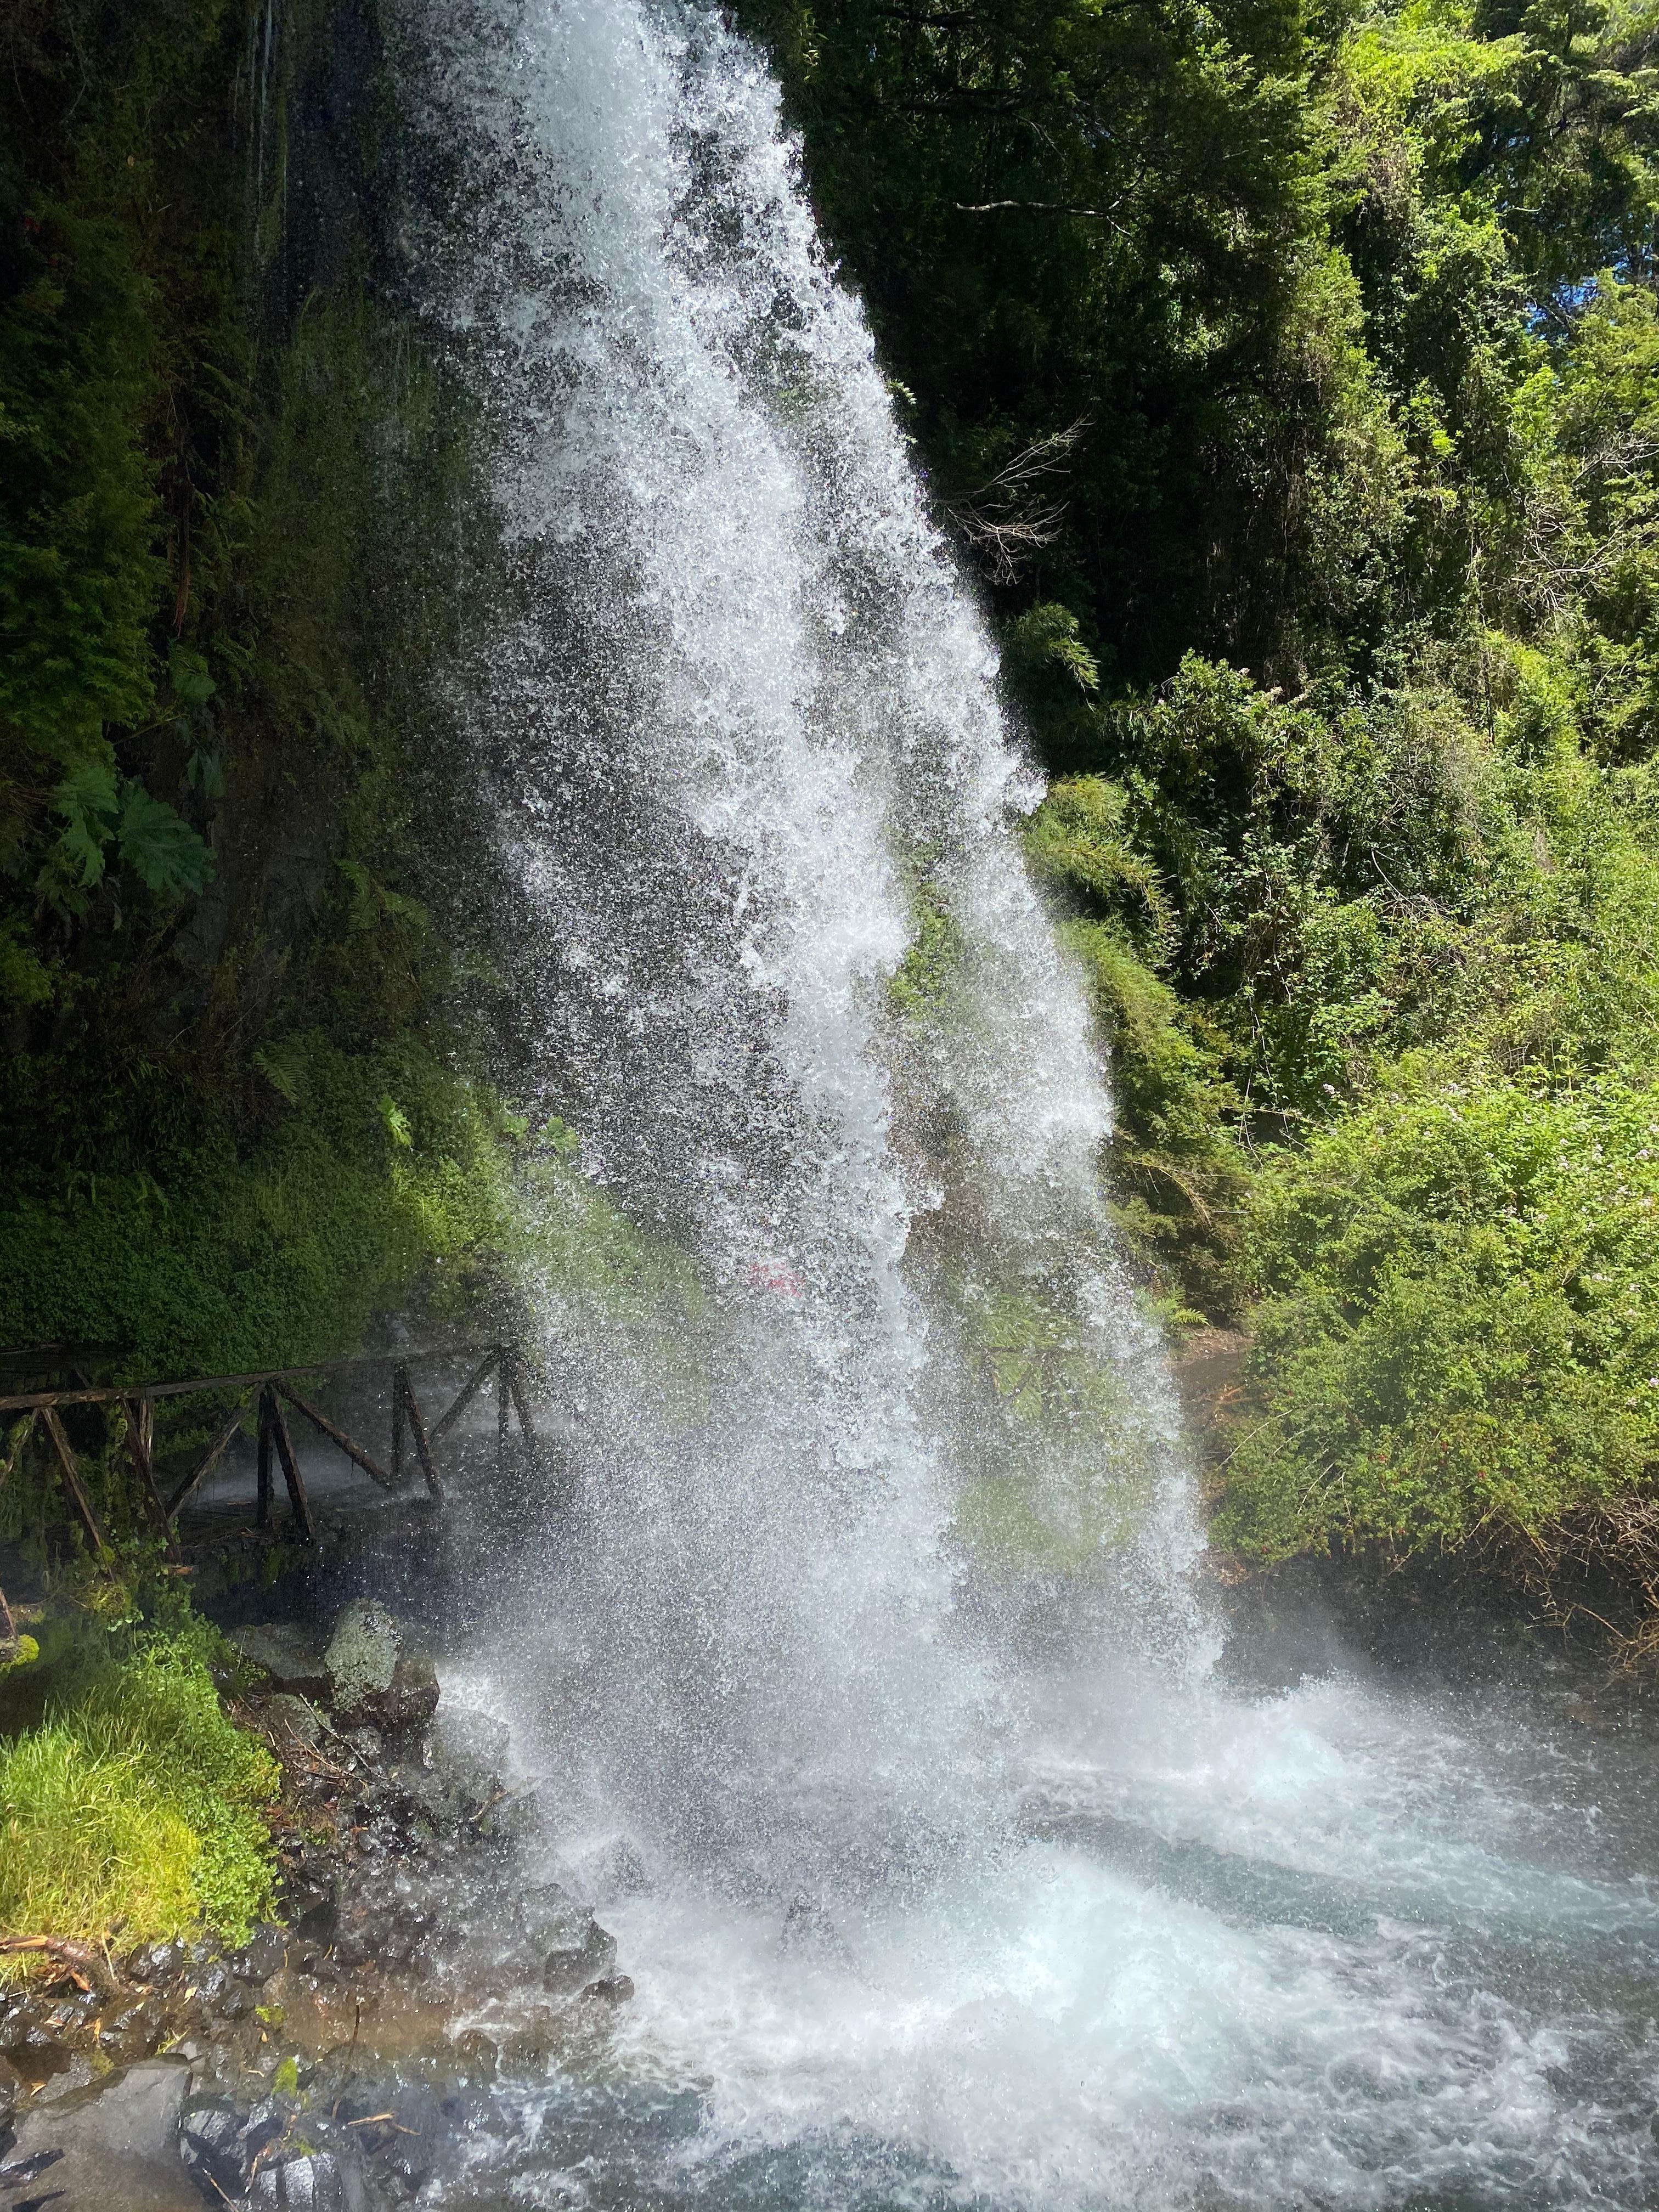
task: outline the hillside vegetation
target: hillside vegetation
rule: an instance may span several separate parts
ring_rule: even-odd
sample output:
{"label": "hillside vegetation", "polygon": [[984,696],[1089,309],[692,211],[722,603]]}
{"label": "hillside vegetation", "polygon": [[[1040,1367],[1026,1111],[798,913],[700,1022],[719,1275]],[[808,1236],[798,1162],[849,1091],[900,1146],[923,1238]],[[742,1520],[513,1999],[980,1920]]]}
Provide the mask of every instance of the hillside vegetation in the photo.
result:
{"label": "hillside vegetation", "polygon": [[1254,1347],[1216,1477],[1219,1538],[1258,1561],[1336,1546],[1389,1559],[1458,1551],[1547,1577],[1565,1556],[1614,1563],[1639,1605],[1659,1589],[1651,1486],[1659,1447],[1659,9],[1581,0],[1297,8],[1286,0],[743,0],[781,72],[820,215],[867,301],[902,410],[942,510],[977,564],[1002,635],[1009,687],[1055,784],[1029,836],[1111,1037],[1122,1120],[1112,1170],[1121,1223],[1173,1319],[1243,1322]]}
{"label": "hillside vegetation", "polygon": [[[1170,1322],[1241,1324],[1253,1350],[1213,1480],[1221,1541],[1257,1562],[1335,1547],[1395,1560],[1454,1552],[1550,1578],[1563,1560],[1615,1562],[1638,1608],[1659,1600],[1659,873],[1658,5],[1295,5],[1282,0],[738,0],[738,15],[775,58],[826,234],[866,299],[902,423],[998,624],[1008,691],[1054,782],[1028,842],[1110,1038],[1121,1120],[1109,1170],[1123,1232]],[[415,1296],[458,1321],[503,1311],[528,1169],[549,1189],[575,1275],[640,1257],[567,1166],[568,1132],[531,1128],[490,1084],[510,993],[489,962],[490,850],[455,795],[468,757],[445,681],[495,556],[468,484],[468,413],[398,305],[396,125],[368,10],[313,0],[18,0],[0,47],[0,1339],[113,1341],[129,1373],[314,1357],[358,1340],[377,1308]]]}

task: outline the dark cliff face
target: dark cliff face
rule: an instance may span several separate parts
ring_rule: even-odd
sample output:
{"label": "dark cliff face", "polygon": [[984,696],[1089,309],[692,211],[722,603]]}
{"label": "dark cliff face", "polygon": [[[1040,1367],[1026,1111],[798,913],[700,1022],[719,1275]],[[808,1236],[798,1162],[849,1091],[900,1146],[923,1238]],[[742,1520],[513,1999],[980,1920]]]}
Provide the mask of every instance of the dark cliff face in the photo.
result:
{"label": "dark cliff face", "polygon": [[[0,1242],[15,1287],[0,1299],[0,1339],[143,1336],[167,1268],[197,1233],[184,1216],[209,1182],[221,1215],[298,1146],[386,1212],[400,1145],[444,1142],[455,1077],[486,1056],[493,1001],[474,980],[463,1032],[454,982],[487,860],[467,802],[464,750],[437,678],[465,653],[467,594],[489,571],[488,520],[467,495],[469,425],[413,315],[397,255],[398,133],[375,8],[362,0],[20,0],[0,30]],[[276,1299],[266,1332],[295,1346],[333,1342],[418,1255],[386,1230],[340,1244],[327,1297]],[[295,1265],[297,1224],[268,1221],[214,1259],[254,1299]],[[175,1361],[223,1366],[227,1347],[174,1317]],[[126,1203],[155,1215],[144,1233],[115,1224]]]}

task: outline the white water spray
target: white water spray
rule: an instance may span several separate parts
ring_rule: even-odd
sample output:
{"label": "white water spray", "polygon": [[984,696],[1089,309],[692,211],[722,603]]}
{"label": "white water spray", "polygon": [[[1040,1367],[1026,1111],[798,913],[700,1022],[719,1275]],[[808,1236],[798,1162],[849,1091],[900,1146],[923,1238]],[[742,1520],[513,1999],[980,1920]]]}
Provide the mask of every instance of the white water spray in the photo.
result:
{"label": "white water spray", "polygon": [[[1200,1547],[1158,1346],[1113,1257],[1097,1182],[1110,1109],[1079,992],[1020,866],[1017,824],[1039,795],[998,706],[994,651],[924,501],[857,306],[824,262],[768,72],[750,48],[702,12],[623,0],[489,0],[419,24],[432,162],[455,179],[418,247],[482,412],[514,575],[482,690],[482,744],[526,903],[517,981],[540,1012],[543,1081],[619,1203],[693,1255],[708,1302],[671,1343],[546,1314],[565,1369],[586,1361],[588,1424],[569,1510],[527,1547],[495,1662],[558,1784],[552,1848],[592,1825],[625,1824],[652,1862],[656,1893],[611,1912],[641,1987],[619,2045],[631,2081],[695,2089],[696,2124],[659,2142],[619,2103],[609,2148],[639,2203],[1389,2203],[1477,2177],[1475,2203],[1528,2201],[1562,2036],[1460,1966],[1445,1984],[1421,1924],[1389,1918],[1398,1868],[1361,1854],[1361,1888],[1329,1889],[1333,1801],[1375,1841],[1412,1732],[1360,1700],[1245,1713],[1206,1686],[1211,1649],[1191,1585]],[[479,2156],[530,2203],[587,2194],[556,2089],[533,2094]],[[1491,1912],[1549,1917],[1559,1900],[1468,1850],[1453,1817],[1454,1857]],[[1598,2188],[1640,2167],[1589,2135],[1567,2161],[1572,2188]]]}

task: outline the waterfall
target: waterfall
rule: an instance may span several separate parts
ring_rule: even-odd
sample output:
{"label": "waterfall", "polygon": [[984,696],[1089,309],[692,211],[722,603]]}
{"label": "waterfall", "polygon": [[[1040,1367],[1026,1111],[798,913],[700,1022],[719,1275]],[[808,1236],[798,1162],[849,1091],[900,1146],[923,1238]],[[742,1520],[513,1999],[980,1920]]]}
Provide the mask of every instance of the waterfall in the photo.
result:
{"label": "waterfall", "polygon": [[[929,506],[857,302],[824,256],[767,68],[716,16],[668,0],[410,0],[397,40],[422,185],[405,221],[410,262],[470,398],[505,556],[477,665],[458,678],[514,890],[510,963],[541,1106],[575,1129],[587,1173],[678,1266],[678,1291],[605,1319],[550,1282],[539,1309],[552,1368],[576,1394],[566,1490],[498,1572],[487,1666],[545,1784],[547,1868],[620,1827],[647,1865],[649,1891],[605,1903],[641,1994],[616,2030],[609,2091],[562,2075],[507,2104],[468,2150],[490,2203],[767,2205],[1342,2205],[1503,2202],[1552,2124],[1565,2029],[1509,1967],[1436,1932],[1460,1913],[1506,1929],[1644,1912],[1614,1884],[1575,1891],[1486,1849],[1506,1801],[1456,1731],[1372,1696],[1312,1688],[1253,1705],[1216,1686],[1194,1501],[1158,1340],[1115,1252],[1100,1183],[1111,1104],[1083,994],[1020,864],[1019,826],[1041,793],[1001,700],[989,632]],[[1561,2200],[1619,2202],[1641,2161],[1593,2128],[1563,2153]]]}
{"label": "waterfall", "polygon": [[[1042,793],[1006,720],[988,630],[928,509],[857,304],[824,259],[769,75],[752,50],[706,13],[509,3],[467,15],[445,35],[434,137],[466,149],[442,246],[428,256],[481,407],[516,586],[479,713],[502,827],[526,899],[517,978],[539,1011],[542,1077],[608,1188],[692,1254],[708,1288],[708,1409],[689,1434],[647,1420],[632,1352],[610,1345],[609,1447],[588,1470],[584,1607],[609,1656],[604,1727],[653,1792],[744,1794],[774,1882],[802,1879],[778,1836],[832,1771],[899,1792],[914,1820],[944,1820],[1007,1688],[994,1650],[961,1626],[963,1578],[1018,1576],[963,1534],[991,1498],[1023,1538],[1139,1596],[1176,1659],[1193,1647],[1184,1580],[1196,1547],[1157,1341],[1113,1253],[1098,1183],[1111,1109],[1081,992],[1021,866],[1018,827]],[[923,982],[902,988],[919,939],[933,948]]]}

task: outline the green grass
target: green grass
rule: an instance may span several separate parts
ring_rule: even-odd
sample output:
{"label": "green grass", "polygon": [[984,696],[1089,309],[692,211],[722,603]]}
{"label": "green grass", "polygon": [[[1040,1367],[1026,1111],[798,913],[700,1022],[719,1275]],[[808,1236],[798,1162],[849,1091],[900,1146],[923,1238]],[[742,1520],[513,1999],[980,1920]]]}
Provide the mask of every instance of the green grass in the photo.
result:
{"label": "green grass", "polygon": [[264,1748],[224,1714],[208,1667],[219,1641],[207,1625],[180,1611],[167,1626],[104,1628],[84,1614],[52,1624],[35,1681],[15,1692],[39,1709],[0,1742],[0,1926],[10,1933],[101,1942],[118,1926],[124,1943],[161,1939],[200,1928],[234,1945],[270,1906],[275,1851],[263,1813],[276,1797],[279,1772]]}

